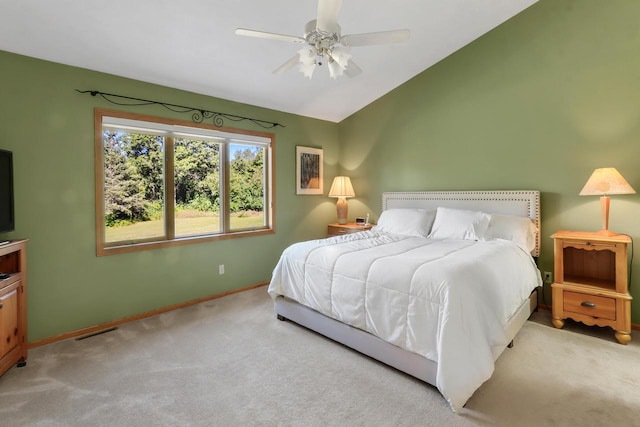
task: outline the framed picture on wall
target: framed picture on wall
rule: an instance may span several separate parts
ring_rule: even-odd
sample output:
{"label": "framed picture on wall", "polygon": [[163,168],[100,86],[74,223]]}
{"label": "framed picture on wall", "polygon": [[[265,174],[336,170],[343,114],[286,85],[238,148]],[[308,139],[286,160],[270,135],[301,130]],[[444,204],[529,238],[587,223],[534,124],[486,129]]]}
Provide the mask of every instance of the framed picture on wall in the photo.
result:
{"label": "framed picture on wall", "polygon": [[296,194],[305,195],[319,195],[323,194],[323,150],[316,148],[296,146]]}

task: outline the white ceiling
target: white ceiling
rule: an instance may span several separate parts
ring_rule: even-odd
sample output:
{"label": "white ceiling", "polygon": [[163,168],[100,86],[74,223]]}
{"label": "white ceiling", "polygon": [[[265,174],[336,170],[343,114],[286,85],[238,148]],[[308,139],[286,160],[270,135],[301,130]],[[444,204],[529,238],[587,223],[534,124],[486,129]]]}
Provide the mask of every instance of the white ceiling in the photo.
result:
{"label": "white ceiling", "polygon": [[[316,16],[317,0],[39,0],[0,0],[0,49],[20,54],[272,109],[335,122],[339,122],[536,2],[529,0],[344,0],[339,20],[343,35],[408,28],[412,39],[406,44],[357,47],[352,48],[353,60],[365,71],[355,78],[341,77],[336,80],[330,79],[326,67],[317,68],[311,81],[295,68],[281,75],[271,73],[300,49],[300,44],[238,36],[233,31],[238,27],[298,36],[302,36],[305,24]],[[93,89],[108,92],[116,89],[103,87]]]}

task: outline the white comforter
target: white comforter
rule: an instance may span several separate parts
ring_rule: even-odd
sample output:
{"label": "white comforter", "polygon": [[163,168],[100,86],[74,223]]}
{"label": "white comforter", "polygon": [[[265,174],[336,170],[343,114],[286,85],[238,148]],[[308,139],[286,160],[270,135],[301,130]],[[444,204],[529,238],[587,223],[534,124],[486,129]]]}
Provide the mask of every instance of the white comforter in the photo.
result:
{"label": "white comforter", "polygon": [[294,244],[284,251],[276,267],[268,290],[271,296],[284,295],[335,319],[371,333],[388,342],[437,362],[437,386],[454,411],[462,407],[478,387],[492,375],[495,361],[507,344],[504,326],[533,289],[541,284],[540,275],[532,258],[513,243],[502,241],[433,240],[367,231],[343,236]]}

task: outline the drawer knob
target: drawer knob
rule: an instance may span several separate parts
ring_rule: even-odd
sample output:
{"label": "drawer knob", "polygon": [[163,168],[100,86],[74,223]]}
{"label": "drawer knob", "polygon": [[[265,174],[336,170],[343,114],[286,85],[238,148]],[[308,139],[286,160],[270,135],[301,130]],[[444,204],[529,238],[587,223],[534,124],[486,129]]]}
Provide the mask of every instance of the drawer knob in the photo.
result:
{"label": "drawer knob", "polygon": [[591,308],[596,308],[596,304],[592,302],[588,301],[583,301],[581,304],[581,306]]}

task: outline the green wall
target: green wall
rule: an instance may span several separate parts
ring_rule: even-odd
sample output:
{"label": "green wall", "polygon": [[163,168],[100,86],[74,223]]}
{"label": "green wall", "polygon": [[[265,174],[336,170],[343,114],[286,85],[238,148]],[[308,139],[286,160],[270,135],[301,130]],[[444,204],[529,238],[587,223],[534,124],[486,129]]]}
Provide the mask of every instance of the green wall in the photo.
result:
{"label": "green wall", "polygon": [[[359,198],[351,203],[351,210],[380,214],[380,195],[383,191],[440,190],[534,189],[541,191],[543,251],[539,261],[542,270],[553,271],[553,241],[549,236],[557,229],[600,230],[599,197],[578,195],[593,170],[598,167],[616,167],[636,190],[640,191],[640,27],[640,1],[543,0],[344,121],[340,124],[341,164],[344,173],[351,176]],[[612,196],[609,227],[614,231],[629,234],[635,240],[640,239],[640,194]],[[635,256],[630,293],[640,299],[640,257]],[[632,304],[632,322],[640,325],[640,300]],[[545,302],[551,304],[550,289],[546,287]]]}
{"label": "green wall", "polygon": [[[324,196],[295,196],[295,145],[324,147],[326,189],[338,172],[351,175],[358,198],[350,199],[350,218],[370,212],[374,221],[379,214],[382,191],[437,190],[536,189],[542,192],[543,248],[540,264],[543,270],[553,271],[551,233],[557,229],[596,230],[600,228],[599,198],[577,196],[594,167],[615,166],[640,191],[640,71],[640,3],[632,0],[543,0],[339,124],[320,121],[11,54],[0,51],[0,147],[14,151],[15,165],[17,230],[3,238],[29,237],[29,341],[33,341],[185,301],[268,280],[280,252],[291,242],[324,236],[327,223],[335,220],[335,201]],[[116,108],[102,100],[75,93],[75,88],[97,90],[256,117],[285,124],[286,128],[276,128],[276,235],[229,240],[104,257],[95,257],[93,155],[93,107]],[[639,238],[640,195],[613,196],[610,229]],[[167,117],[186,118],[156,106],[128,110]],[[640,295],[640,261],[634,261],[631,294]],[[640,302],[632,305],[632,322],[640,325]],[[225,276],[218,275],[218,264],[225,264]],[[547,286],[545,303],[550,304],[550,293]]]}
{"label": "green wall", "polygon": [[[34,341],[174,304],[267,281],[281,251],[291,242],[325,236],[327,223],[335,213],[334,200],[323,196],[295,196],[295,145],[324,148],[326,188],[338,169],[338,129],[336,124],[273,111],[7,53],[0,51],[0,147],[14,151],[16,206],[16,231],[2,237],[28,239],[28,340]],[[254,117],[284,124],[286,128],[275,128],[276,234],[198,244],[103,257],[95,256],[93,115],[95,107],[108,108],[189,120],[191,116],[172,113],[158,106],[138,107],[116,107],[99,98],[76,93],[74,89],[89,89]],[[254,130],[263,129],[243,122],[224,125]],[[218,264],[225,264],[225,275],[218,275]]]}

